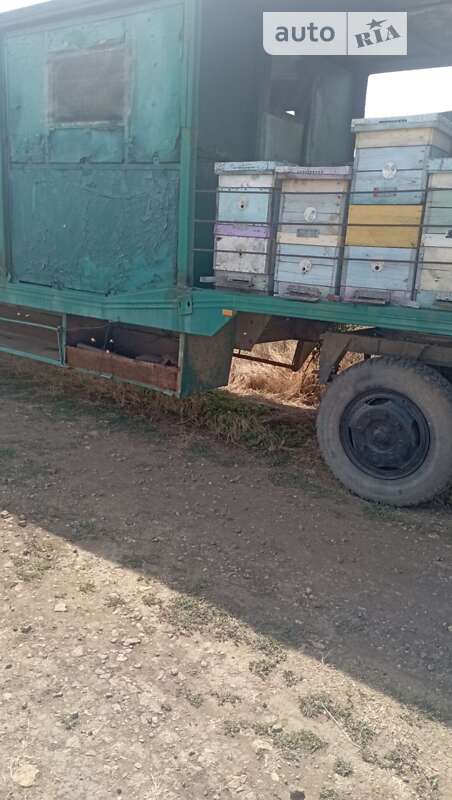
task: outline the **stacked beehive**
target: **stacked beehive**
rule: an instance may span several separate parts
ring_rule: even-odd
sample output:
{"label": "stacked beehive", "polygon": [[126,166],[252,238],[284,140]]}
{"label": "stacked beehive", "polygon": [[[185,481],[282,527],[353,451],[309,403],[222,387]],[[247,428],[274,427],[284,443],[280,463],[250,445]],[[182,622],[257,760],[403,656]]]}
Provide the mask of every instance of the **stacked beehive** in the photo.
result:
{"label": "stacked beehive", "polygon": [[452,304],[452,158],[432,160],[429,165],[429,178],[421,248],[419,258],[417,281],[417,301],[419,305],[429,307],[433,306],[451,308]]}
{"label": "stacked beehive", "polygon": [[217,219],[215,229],[215,245],[214,266],[216,287],[245,290],[256,292],[269,293],[273,292],[274,268],[273,234],[276,210],[275,182],[277,162],[254,162],[250,163],[230,162],[216,165],[215,169],[219,179],[217,202]]}
{"label": "stacked beehive", "polygon": [[429,160],[450,154],[452,142],[452,124],[441,115],[427,115],[402,119],[376,119],[354,120],[351,128],[356,134],[356,153],[342,277],[342,294],[347,300],[401,304],[410,304],[414,298],[417,259],[418,257]]}
{"label": "stacked beehive", "polygon": [[280,204],[275,273],[275,295],[314,301],[339,293],[339,269],[342,255],[351,171],[351,167],[278,167],[276,173],[279,179]]}

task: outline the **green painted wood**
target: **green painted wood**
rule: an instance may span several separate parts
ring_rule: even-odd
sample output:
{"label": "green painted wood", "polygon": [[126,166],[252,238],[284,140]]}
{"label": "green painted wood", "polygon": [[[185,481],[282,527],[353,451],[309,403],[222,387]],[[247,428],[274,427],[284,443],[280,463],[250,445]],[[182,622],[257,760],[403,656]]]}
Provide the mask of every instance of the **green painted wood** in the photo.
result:
{"label": "green painted wood", "polygon": [[[106,18],[74,21],[23,34],[8,33],[5,46],[9,151],[8,155],[12,250],[10,272],[12,281],[107,294],[175,285],[177,270],[178,231],[181,215],[179,184],[180,146],[184,147],[184,170],[193,145],[183,144],[192,110],[187,111],[185,132],[181,132],[186,94],[188,90],[185,56],[193,44],[183,36],[184,3],[153,2],[144,9],[130,9]],[[55,63],[79,64],[112,50],[122,59],[125,91],[115,90],[117,102],[109,121],[84,122],[77,117],[61,125],[53,110]],[[185,199],[182,203],[188,229],[191,212]]]}
{"label": "green painted wood", "polygon": [[173,286],[176,278],[177,216],[179,173],[178,169],[125,169],[120,171],[112,166],[102,169],[96,165],[82,169],[46,168],[44,181],[42,167],[38,165],[15,165],[11,173],[11,224],[13,243],[13,281],[106,294]]}

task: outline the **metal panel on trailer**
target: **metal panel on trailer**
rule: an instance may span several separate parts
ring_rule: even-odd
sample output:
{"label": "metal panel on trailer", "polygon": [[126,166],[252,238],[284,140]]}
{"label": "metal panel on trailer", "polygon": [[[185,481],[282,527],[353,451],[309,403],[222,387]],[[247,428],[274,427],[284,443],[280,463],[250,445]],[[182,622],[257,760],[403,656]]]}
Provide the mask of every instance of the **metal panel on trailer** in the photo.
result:
{"label": "metal panel on trailer", "polygon": [[176,279],[178,238],[180,141],[183,77],[183,4],[161,5],[155,2],[145,10],[124,12],[121,18],[75,21],[21,34],[7,33],[4,53],[7,95],[9,183],[11,222],[12,282],[107,294],[173,286]]}

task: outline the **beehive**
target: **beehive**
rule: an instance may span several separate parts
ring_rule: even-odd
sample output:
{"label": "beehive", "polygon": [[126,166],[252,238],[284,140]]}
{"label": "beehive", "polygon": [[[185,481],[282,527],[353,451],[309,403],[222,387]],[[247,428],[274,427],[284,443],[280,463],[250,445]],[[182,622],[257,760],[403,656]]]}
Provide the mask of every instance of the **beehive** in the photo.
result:
{"label": "beehive", "polygon": [[352,129],[356,135],[356,149],[351,204],[410,204],[419,205],[423,203],[427,180],[427,171],[429,160],[449,155],[452,148],[452,123],[440,114],[427,115],[398,118],[385,118],[353,120]]}
{"label": "beehive", "polygon": [[280,183],[280,205],[276,252],[275,281],[275,294],[296,299],[314,300],[337,294],[339,287],[339,271],[344,241],[346,215],[351,175],[351,167],[281,167],[276,170]]}
{"label": "beehive", "polygon": [[448,308],[452,308],[452,159],[439,159],[431,162],[429,166],[429,178],[421,248],[420,253],[416,286],[417,290],[417,301],[422,307],[441,306]]}
{"label": "beehive", "polygon": [[347,300],[401,304],[411,304],[414,299],[416,269],[428,176],[428,164],[433,157],[449,153],[452,146],[452,124],[439,114],[397,119],[353,120],[352,129],[356,134],[356,151],[344,259],[341,294]]}
{"label": "beehive", "polygon": [[217,287],[269,293],[273,290],[274,270],[273,245],[274,241],[273,228],[276,211],[275,189],[277,162],[231,162],[216,164],[215,170],[219,177],[217,200],[217,219],[215,227],[215,251],[214,258],[215,280]]}

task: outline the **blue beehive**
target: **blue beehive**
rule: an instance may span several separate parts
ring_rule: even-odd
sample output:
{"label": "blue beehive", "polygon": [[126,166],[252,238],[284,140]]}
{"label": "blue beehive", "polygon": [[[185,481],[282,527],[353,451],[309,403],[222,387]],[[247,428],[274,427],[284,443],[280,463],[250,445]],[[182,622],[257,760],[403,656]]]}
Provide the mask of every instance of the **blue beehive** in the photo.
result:
{"label": "blue beehive", "polygon": [[428,164],[432,158],[449,154],[452,146],[452,123],[439,114],[412,117],[353,120],[352,129],[356,134],[355,160],[342,280],[341,294],[346,300],[400,304],[414,303],[416,268],[428,174]]}
{"label": "blue beehive", "polygon": [[356,150],[351,202],[355,204],[421,204],[424,199],[424,193],[426,188],[428,163],[430,159],[449,155],[452,147],[452,123],[439,113],[401,118],[384,118],[352,120],[352,129],[356,136]]}
{"label": "blue beehive", "polygon": [[275,269],[275,295],[313,301],[338,293],[340,267],[351,174],[351,167],[283,167],[277,169],[281,193]]}

